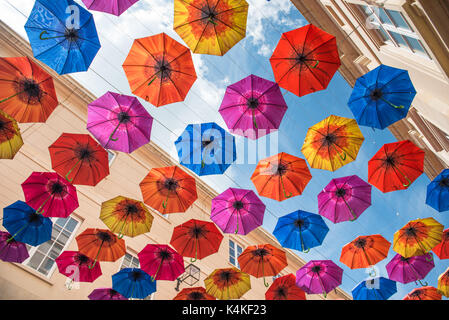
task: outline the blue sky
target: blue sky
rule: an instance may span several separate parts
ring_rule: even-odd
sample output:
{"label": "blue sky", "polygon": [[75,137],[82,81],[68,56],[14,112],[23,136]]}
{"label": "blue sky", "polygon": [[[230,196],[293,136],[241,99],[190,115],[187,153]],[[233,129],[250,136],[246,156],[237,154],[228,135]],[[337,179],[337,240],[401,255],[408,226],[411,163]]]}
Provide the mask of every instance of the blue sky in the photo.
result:
{"label": "blue sky", "polygon": [[[247,36],[222,57],[193,54],[193,57],[198,77],[185,101],[157,108],[140,99],[150,113],[156,120],[153,125],[152,140],[177,159],[174,141],[189,123],[215,122],[227,128],[218,111],[226,86],[252,74],[274,81],[272,70],[268,60],[282,33],[302,26],[308,23],[288,0],[247,0],[249,5]],[[325,220],[330,230],[322,245],[305,254],[297,252],[300,257],[307,261],[314,259],[331,259],[344,269],[342,288],[349,293],[361,281],[369,277],[364,269],[352,270],[339,261],[341,248],[359,235],[380,234],[392,243],[394,233],[411,219],[433,217],[448,228],[449,224],[449,214],[440,213],[425,205],[426,187],[430,180],[423,174],[406,190],[383,194],[373,186],[372,205],[356,221],[337,224]],[[141,0],[120,17],[93,12],[102,47],[87,73],[72,74],[74,78],[99,97],[109,90],[125,94],[131,94],[127,80],[121,66],[131,46],[133,39],[164,32],[183,44],[182,40],[173,30],[173,0]],[[314,93],[300,98],[290,93],[285,95],[288,108],[278,132],[259,139],[262,144],[267,139],[278,142],[278,149],[258,156],[259,160],[282,151],[303,158],[301,147],[308,128],[331,114],[352,118],[347,102],[351,93],[351,88],[338,72],[326,90]],[[390,132],[361,127],[365,140],[361,148],[357,160],[333,172],[311,169],[313,177],[302,195],[280,202],[261,197],[267,208],[263,226],[272,233],[278,217],[299,209],[317,213],[317,195],[332,178],[356,174],[367,181],[367,162],[383,144],[396,141]],[[202,178],[219,193],[230,187],[255,189],[250,179],[256,164],[232,164],[223,176],[208,176]],[[26,39],[26,34],[23,27],[34,3],[30,0],[5,0],[0,3],[0,18]],[[435,267],[424,280],[433,286],[437,287],[437,278],[449,265],[449,260],[440,260],[435,256]],[[401,299],[417,286],[413,283],[406,285],[398,283],[398,292],[391,299]],[[381,276],[387,277],[385,266],[396,253],[390,248],[389,257],[377,264]],[[247,139],[236,136],[237,150]]]}

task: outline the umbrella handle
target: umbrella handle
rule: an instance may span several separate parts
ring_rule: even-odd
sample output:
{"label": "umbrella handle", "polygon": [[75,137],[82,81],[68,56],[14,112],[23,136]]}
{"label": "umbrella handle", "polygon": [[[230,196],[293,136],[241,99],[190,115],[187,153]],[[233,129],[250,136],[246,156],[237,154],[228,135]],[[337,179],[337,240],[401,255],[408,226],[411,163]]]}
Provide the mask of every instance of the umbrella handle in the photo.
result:
{"label": "umbrella handle", "polygon": [[239,224],[238,215],[237,217],[237,224],[235,232],[235,234],[238,234],[239,228]]}
{"label": "umbrella handle", "polygon": [[261,261],[262,267],[262,271],[263,279],[265,287],[269,287],[269,283],[267,283],[265,278],[264,271],[264,263],[263,256]]}
{"label": "umbrella handle", "polygon": [[153,283],[156,279],[158,273],[162,264],[163,260],[162,258],[161,261],[159,265],[157,270],[156,271],[155,275],[153,277],[151,274],[151,279]]}
{"label": "umbrella handle", "polygon": [[101,249],[104,243],[104,240],[103,240],[100,245],[99,249],[96,256],[94,260],[94,263],[90,265],[88,265],[88,267],[91,271],[93,269],[96,264],[98,256],[99,256]]}
{"label": "umbrella handle", "polygon": [[74,177],[71,179],[68,178],[68,177],[73,170],[78,164],[79,163],[81,163],[79,162],[83,160],[81,159],[79,159],[75,164],[67,173],[65,176],[66,180],[68,180],[71,184],[74,179]]}
{"label": "umbrella handle", "polygon": [[204,168],[205,167],[205,163],[203,159],[201,162],[201,168]]}
{"label": "umbrella handle", "polygon": [[426,261],[430,262],[433,261],[433,257],[430,255],[429,254],[430,258],[426,256],[425,260],[426,258]]}
{"label": "umbrella handle", "polygon": [[258,128],[256,121],[254,110],[253,108],[252,112],[252,116],[253,124],[255,128],[255,129],[259,129]]}
{"label": "umbrella handle", "polygon": [[425,281],[423,282],[419,279],[416,281],[415,282],[416,285],[418,281],[420,285],[423,286],[427,286],[428,284],[429,283]]}
{"label": "umbrella handle", "polygon": [[121,123],[119,123],[114,130],[110,135],[108,139],[108,141],[114,141],[114,142],[118,140],[120,138],[113,138],[113,137]]}
{"label": "umbrella handle", "polygon": [[299,231],[301,244],[303,254],[304,253],[308,253],[310,250],[310,248],[306,248],[308,249],[304,250],[304,243],[302,237],[301,227],[299,227]]}
{"label": "umbrella handle", "polygon": [[21,232],[27,227],[29,223],[27,223],[13,235],[5,242],[8,243],[11,241]]}
{"label": "umbrella handle", "polygon": [[74,280],[73,277],[67,286],[67,289],[70,290],[72,290],[72,288]]}
{"label": "umbrella handle", "polygon": [[209,17],[208,21],[215,25],[217,25],[217,23],[213,21],[211,17]]}
{"label": "umbrella handle", "polygon": [[350,222],[354,222],[357,218],[357,216],[344,198],[343,196],[342,198],[343,200],[350,211],[353,217],[354,218],[349,220]]}
{"label": "umbrella handle", "polygon": [[46,40],[58,38],[62,38],[66,36],[62,35],[64,36],[47,37],[43,38],[44,33],[45,34],[47,34],[49,33],[45,30],[41,32],[39,36],[39,39],[42,40]]}
{"label": "umbrella handle", "polygon": [[288,196],[286,193],[285,188],[282,177],[280,174],[280,180],[282,185],[283,191],[285,197],[288,198],[292,197],[292,193],[290,191]]}
{"label": "umbrella handle", "polygon": [[0,101],[0,103],[2,103],[8,100],[13,98],[18,95],[24,92],[25,91],[20,91],[22,92],[19,92],[11,96]]}
{"label": "umbrella handle", "polygon": [[411,181],[406,175],[402,173],[402,172],[398,167],[394,166],[394,168],[396,168],[401,175],[409,182],[406,184],[403,183],[403,186],[407,188],[407,187],[411,185],[412,182]]}
{"label": "umbrella handle", "polygon": [[36,213],[41,214],[42,214],[46,211],[44,210],[40,211],[45,205],[50,198],[51,198],[52,194],[50,194],[46,199],[40,206],[36,211]]}
{"label": "umbrella handle", "polygon": [[380,99],[382,100],[391,106],[397,109],[403,109],[406,108],[402,105],[398,105],[400,106],[395,105],[392,103],[383,98]]}
{"label": "umbrella handle", "polygon": [[342,149],[343,153],[343,158],[341,154],[337,149],[334,144],[331,144],[331,145],[333,148],[337,153],[342,161],[345,161],[347,157],[347,155],[345,151],[343,150]]}
{"label": "umbrella handle", "polygon": [[196,238],[195,243],[195,257],[190,259],[191,262],[196,262],[197,260],[197,250],[198,238]]}
{"label": "umbrella handle", "polygon": [[156,79],[156,77],[155,76],[162,71],[160,70],[154,74],[152,79],[151,80],[148,84],[149,87]]}
{"label": "umbrella handle", "polygon": [[310,68],[314,69],[317,68],[318,64],[319,64],[319,60],[316,60],[316,64]]}

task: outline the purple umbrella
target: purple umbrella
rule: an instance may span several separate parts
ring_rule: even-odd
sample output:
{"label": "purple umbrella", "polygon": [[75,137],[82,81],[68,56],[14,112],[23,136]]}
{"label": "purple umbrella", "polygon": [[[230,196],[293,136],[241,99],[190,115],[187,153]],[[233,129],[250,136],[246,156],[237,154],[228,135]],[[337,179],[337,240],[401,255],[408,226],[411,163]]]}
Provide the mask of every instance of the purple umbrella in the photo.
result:
{"label": "purple umbrella", "polygon": [[13,239],[8,242],[6,241],[11,238],[11,234],[7,232],[0,231],[0,259],[6,262],[22,263],[24,261],[29,257],[29,254],[26,245]]}
{"label": "purple umbrella", "polygon": [[88,105],[88,115],[87,128],[104,148],[129,153],[142,146],[150,141],[151,131],[153,119],[138,100],[137,98],[131,96],[123,95],[111,92],[108,92]]}
{"label": "purple umbrella", "polygon": [[360,178],[356,175],[332,179],[329,184],[318,194],[318,200],[319,214],[325,217],[335,223],[346,221],[353,221],[359,217],[371,204],[371,185]]}
{"label": "purple umbrella", "polygon": [[262,224],[266,207],[254,192],[250,190],[234,188],[229,188],[212,200],[211,219],[224,233],[232,233],[245,235]]}
{"label": "purple umbrella", "polygon": [[252,75],[251,75],[227,87],[226,92],[219,110],[231,133],[237,134],[252,139],[256,139],[277,130],[287,109],[287,106],[277,83]]}
{"label": "purple umbrella", "polygon": [[342,280],[343,269],[338,266],[331,260],[312,260],[296,271],[296,285],[309,294],[318,294],[323,293],[324,297],[326,297],[328,292],[330,292],[341,284]]}
{"label": "purple umbrella", "polygon": [[423,286],[428,286],[427,282],[422,283],[421,279],[424,279],[429,272],[434,268],[434,260],[431,252],[424,255],[415,256],[408,258],[403,258],[400,254],[396,254],[390,262],[386,266],[387,272],[390,280],[397,281],[406,284],[415,281],[415,283],[419,282]]}
{"label": "purple umbrella", "polygon": [[93,290],[89,296],[87,297],[91,300],[128,300],[127,298],[122,295],[118,292],[111,288],[100,288]]}
{"label": "purple umbrella", "polygon": [[140,0],[82,0],[86,7],[90,10],[99,11],[112,14],[118,16],[119,16],[130,7],[135,3]]}

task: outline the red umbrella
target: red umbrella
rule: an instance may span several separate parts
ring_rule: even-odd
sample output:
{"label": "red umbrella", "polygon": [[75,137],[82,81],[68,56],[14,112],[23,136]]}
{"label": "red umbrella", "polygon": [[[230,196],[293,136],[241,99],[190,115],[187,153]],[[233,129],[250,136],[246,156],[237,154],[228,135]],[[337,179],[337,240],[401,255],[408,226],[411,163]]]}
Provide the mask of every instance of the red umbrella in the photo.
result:
{"label": "red umbrella", "polygon": [[440,243],[433,248],[432,250],[439,258],[440,259],[449,259],[449,228],[443,231],[442,239]]}
{"label": "red umbrella", "polygon": [[278,278],[274,280],[272,284],[265,294],[266,300],[306,300],[305,292],[296,285],[296,278],[294,274],[288,274]]}
{"label": "red umbrella", "polygon": [[184,263],[182,256],[170,247],[167,245],[149,244],[137,255],[140,263],[141,269],[150,275],[152,280],[164,280],[173,281],[177,279],[181,274],[185,272]]}
{"label": "red umbrella", "polygon": [[71,278],[72,280],[70,284],[69,289],[71,289],[71,285],[74,281],[79,282],[93,282],[102,275],[102,273],[99,262],[92,268],[88,267],[93,264],[93,260],[87,256],[79,252],[75,251],[64,251],[55,259],[59,272],[67,277]]}

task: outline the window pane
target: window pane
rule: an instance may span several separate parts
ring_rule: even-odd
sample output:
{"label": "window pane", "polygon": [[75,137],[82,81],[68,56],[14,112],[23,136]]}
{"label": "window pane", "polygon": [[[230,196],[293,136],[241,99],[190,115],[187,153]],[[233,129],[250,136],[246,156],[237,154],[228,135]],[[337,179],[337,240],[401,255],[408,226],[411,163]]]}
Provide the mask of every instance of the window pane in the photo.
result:
{"label": "window pane", "polygon": [[237,252],[239,256],[242,252],[242,248],[239,246],[237,246]]}
{"label": "window pane", "polygon": [[50,239],[55,240],[57,238],[61,230],[61,228],[55,225],[54,224],[52,231],[52,238]]}
{"label": "window pane", "polygon": [[385,12],[384,9],[380,8],[382,9],[376,10],[375,9],[375,13],[378,13],[378,15],[382,23],[394,26],[394,24],[393,23]]}
{"label": "window pane", "polygon": [[405,35],[406,40],[407,40],[411,47],[414,52],[418,52],[426,55],[427,57],[427,53],[426,51],[423,47],[418,39],[413,38],[406,36]]}
{"label": "window pane", "polygon": [[230,256],[235,256],[235,252],[233,248],[229,248],[229,252]]}
{"label": "window pane", "polygon": [[229,240],[229,246],[233,248],[234,248],[235,245],[233,241],[231,240]]}
{"label": "window pane", "polygon": [[78,223],[77,221],[71,218],[70,219],[66,226],[65,225],[65,229],[69,231],[70,233],[73,232]]}
{"label": "window pane", "polygon": [[388,41],[392,42],[391,41],[389,37],[388,36],[388,35],[382,27],[381,27],[377,29],[379,32],[379,33],[385,42]]}
{"label": "window pane", "polygon": [[387,10],[388,13],[392,19],[395,25],[400,28],[412,31],[411,29],[400,12],[392,10]]}
{"label": "window pane", "polygon": [[64,226],[67,221],[67,219],[65,218],[59,218],[56,220],[56,224],[62,227],[64,227]]}
{"label": "window pane", "polygon": [[48,254],[47,253],[53,244],[54,242],[50,240],[51,241],[48,241],[42,244],[38,247],[38,251],[44,254]]}
{"label": "window pane", "polygon": [[63,250],[64,246],[57,243],[55,243],[50,253],[51,256],[56,258],[56,257],[60,255],[60,254]]}
{"label": "window pane", "polygon": [[408,46],[404,39],[403,38],[400,34],[390,31],[389,32],[395,41],[400,47],[404,47],[408,48]]}
{"label": "window pane", "polygon": [[48,275],[48,274],[54,263],[54,260],[47,257],[42,264],[38,271],[44,274],[44,275]]}
{"label": "window pane", "polygon": [[235,259],[232,257],[231,256],[229,260],[231,264],[235,265]]}
{"label": "window pane", "polygon": [[36,252],[32,257],[28,263],[29,266],[35,269],[37,269],[44,258],[44,255],[42,253],[38,252]]}

